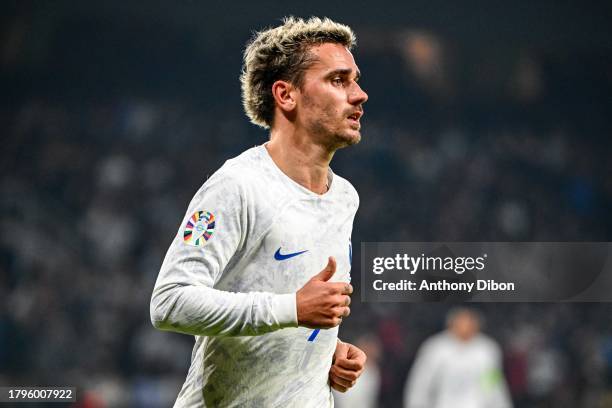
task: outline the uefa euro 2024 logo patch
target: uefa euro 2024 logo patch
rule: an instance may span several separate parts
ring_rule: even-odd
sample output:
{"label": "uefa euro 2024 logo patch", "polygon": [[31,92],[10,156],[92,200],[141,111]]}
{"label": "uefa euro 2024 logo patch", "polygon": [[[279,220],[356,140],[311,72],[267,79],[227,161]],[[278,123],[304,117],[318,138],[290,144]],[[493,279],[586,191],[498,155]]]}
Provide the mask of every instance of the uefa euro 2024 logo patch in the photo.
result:
{"label": "uefa euro 2024 logo patch", "polygon": [[186,244],[202,247],[212,238],[215,226],[215,217],[211,212],[205,211],[196,211],[187,221],[185,226],[183,239]]}

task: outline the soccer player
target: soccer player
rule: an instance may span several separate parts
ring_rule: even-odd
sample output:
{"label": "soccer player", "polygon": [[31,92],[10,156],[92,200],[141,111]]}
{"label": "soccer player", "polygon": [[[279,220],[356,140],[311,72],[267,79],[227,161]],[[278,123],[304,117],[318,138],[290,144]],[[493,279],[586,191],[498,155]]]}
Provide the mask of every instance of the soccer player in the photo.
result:
{"label": "soccer player", "polygon": [[501,352],[494,340],[480,333],[480,317],[474,310],[467,308],[451,309],[447,317],[448,330],[430,337],[421,347],[414,362],[405,390],[404,401],[404,408],[512,408],[511,402],[501,368]]}
{"label": "soccer player", "polygon": [[338,340],[338,326],[350,312],[350,276],[352,223],[358,206],[358,194],[348,181],[332,172],[328,165],[337,149],[360,142],[360,120],[367,95],[358,84],[360,74],[350,51],[356,41],[350,27],[326,19],[312,18],[307,20],[288,18],[280,26],[257,33],[246,48],[241,79],[243,102],[247,115],[254,124],[270,129],[270,140],[228,161],[208,179],[195,195],[163,262],[151,299],[151,319],[156,328],[194,335],[196,339],[188,375],[174,407],[331,407],[333,403],[330,386],[344,392],[353,385],[363,370],[366,356],[359,348]]}

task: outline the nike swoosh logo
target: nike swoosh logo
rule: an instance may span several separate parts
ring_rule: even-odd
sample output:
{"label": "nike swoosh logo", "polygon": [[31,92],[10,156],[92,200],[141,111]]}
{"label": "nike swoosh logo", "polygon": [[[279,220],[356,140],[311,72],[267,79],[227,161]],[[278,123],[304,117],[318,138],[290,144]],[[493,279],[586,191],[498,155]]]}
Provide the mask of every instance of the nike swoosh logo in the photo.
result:
{"label": "nike swoosh logo", "polygon": [[275,252],[274,257],[274,259],[280,261],[288,259],[302,254],[306,252],[308,252],[308,250],[306,250],[298,252],[286,254],[281,254],[281,249],[279,246],[279,249]]}

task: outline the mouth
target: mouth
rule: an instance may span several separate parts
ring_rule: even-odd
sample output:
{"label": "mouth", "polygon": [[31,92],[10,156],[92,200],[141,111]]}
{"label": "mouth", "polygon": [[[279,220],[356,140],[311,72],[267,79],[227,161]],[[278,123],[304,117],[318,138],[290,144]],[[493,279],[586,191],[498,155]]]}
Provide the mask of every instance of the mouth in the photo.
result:
{"label": "mouth", "polygon": [[363,111],[356,111],[347,117],[350,119],[355,121],[359,121],[360,117],[363,115]]}
{"label": "mouth", "polygon": [[355,126],[360,127],[360,123],[359,120],[362,115],[363,115],[363,111],[356,111],[347,117],[351,123],[351,124]]}

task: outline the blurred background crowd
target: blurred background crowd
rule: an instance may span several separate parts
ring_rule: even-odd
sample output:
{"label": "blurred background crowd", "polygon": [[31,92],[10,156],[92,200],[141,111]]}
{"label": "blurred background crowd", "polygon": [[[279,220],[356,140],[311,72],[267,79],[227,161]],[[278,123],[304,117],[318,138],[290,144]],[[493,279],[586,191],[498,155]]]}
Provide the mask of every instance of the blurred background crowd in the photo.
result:
{"label": "blurred background crowd", "polygon": [[[267,139],[266,132],[249,124],[241,108],[238,78],[242,49],[252,30],[275,24],[282,15],[326,15],[353,26],[360,42],[355,54],[370,100],[365,106],[361,144],[337,153],[331,167],[353,183],[362,198],[354,229],[353,281],[360,292],[359,242],[369,241],[612,241],[612,103],[612,35],[610,6],[521,2],[500,8],[479,0],[472,10],[436,1],[353,11],[316,2],[308,6],[279,8],[252,4],[230,7],[184,2],[170,6],[158,0],[146,8],[113,0],[106,5],[10,1],[0,17],[0,134],[0,385],[72,385],[80,388],[78,407],[170,407],[187,372],[193,338],[154,330],[149,321],[149,299],[161,262],[193,193],[224,161]],[[503,352],[505,374],[515,407],[612,407],[612,306],[608,304],[545,304],[497,303],[476,305],[486,319],[485,332],[499,342]],[[354,295],[352,315],[341,327],[341,338],[351,342],[366,338],[380,376],[376,399],[381,407],[401,407],[404,384],[421,341],[443,328],[448,304],[362,303]]]}

